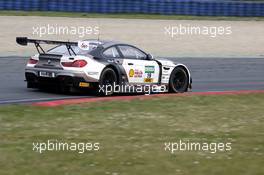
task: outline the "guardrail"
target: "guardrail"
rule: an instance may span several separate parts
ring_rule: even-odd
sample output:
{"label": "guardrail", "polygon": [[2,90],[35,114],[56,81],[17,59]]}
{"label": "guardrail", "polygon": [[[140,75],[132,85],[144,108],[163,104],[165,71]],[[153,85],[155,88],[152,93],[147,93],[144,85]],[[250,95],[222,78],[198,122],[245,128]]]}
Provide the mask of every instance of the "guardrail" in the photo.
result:
{"label": "guardrail", "polygon": [[190,15],[207,16],[264,16],[264,1],[249,1],[211,0],[0,0],[0,10],[5,10],[46,11],[54,11],[77,12],[100,13],[142,13],[165,14]]}

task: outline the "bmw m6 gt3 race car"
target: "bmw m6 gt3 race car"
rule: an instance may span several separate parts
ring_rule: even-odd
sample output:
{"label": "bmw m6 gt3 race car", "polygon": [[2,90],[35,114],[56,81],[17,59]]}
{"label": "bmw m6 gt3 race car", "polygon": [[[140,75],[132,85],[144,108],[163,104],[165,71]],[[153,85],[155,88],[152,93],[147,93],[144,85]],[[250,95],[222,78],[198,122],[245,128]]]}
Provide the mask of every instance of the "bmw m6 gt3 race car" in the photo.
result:
{"label": "bmw m6 gt3 race car", "polygon": [[[95,40],[88,40],[73,42],[29,39],[26,37],[17,37],[16,42],[21,45],[26,45],[29,43],[33,43],[39,53],[30,58],[27,63],[25,70],[25,75],[28,88],[41,88],[45,86],[57,86],[64,91],[69,91],[73,89],[86,88],[92,91],[96,91],[105,95],[110,95],[116,92],[128,92],[127,89],[136,86],[144,92],[147,91],[163,92],[167,91],[171,92],[180,93],[185,92],[191,89],[192,79],[189,69],[184,65],[179,63],[175,63],[169,60],[155,58],[135,46],[119,42]],[[57,46],[45,51],[41,46],[41,44],[49,44]]]}

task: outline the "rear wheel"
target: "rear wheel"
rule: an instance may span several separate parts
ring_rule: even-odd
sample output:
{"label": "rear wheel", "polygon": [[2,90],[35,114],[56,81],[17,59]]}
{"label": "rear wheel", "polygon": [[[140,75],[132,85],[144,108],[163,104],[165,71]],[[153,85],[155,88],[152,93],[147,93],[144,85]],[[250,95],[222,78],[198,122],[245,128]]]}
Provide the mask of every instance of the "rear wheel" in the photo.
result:
{"label": "rear wheel", "polygon": [[180,67],[176,67],[172,72],[170,77],[169,84],[169,92],[179,93],[186,92],[188,87],[188,77],[187,73],[184,68]]}
{"label": "rear wheel", "polygon": [[99,94],[102,95],[112,95],[114,92],[114,87],[115,89],[114,85],[117,85],[117,76],[115,72],[112,68],[107,68],[105,69],[104,69],[101,75],[99,83]]}

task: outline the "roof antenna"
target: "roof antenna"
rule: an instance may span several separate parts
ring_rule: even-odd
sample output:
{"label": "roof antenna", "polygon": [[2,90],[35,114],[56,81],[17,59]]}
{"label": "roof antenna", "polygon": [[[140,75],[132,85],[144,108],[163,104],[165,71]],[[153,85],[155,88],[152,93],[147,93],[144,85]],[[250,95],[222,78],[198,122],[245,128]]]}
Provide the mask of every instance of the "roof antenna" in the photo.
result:
{"label": "roof antenna", "polygon": [[97,37],[98,43],[100,40],[100,30],[99,28]]}
{"label": "roof antenna", "polygon": [[100,39],[100,34],[101,30],[100,32],[101,27],[100,29],[101,24],[100,26],[101,22],[99,19],[97,22],[97,24],[96,28],[98,29],[97,40],[99,43]]}

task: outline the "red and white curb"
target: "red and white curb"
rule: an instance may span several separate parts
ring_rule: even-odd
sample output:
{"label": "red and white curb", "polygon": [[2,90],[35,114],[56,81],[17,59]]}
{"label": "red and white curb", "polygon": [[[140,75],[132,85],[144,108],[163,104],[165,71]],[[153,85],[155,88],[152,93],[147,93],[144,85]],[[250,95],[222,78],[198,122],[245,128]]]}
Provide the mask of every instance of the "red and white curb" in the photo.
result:
{"label": "red and white curb", "polygon": [[50,107],[63,105],[68,104],[72,104],[83,103],[100,101],[119,100],[124,100],[139,99],[143,99],[155,97],[178,96],[200,95],[216,95],[235,94],[255,93],[264,93],[264,90],[235,90],[231,91],[214,91],[200,92],[196,92],[178,93],[166,93],[160,94],[142,95],[122,96],[101,97],[78,98],[74,99],[70,99],[54,100],[50,101],[36,102],[32,103],[32,105],[37,106],[45,106]]}

